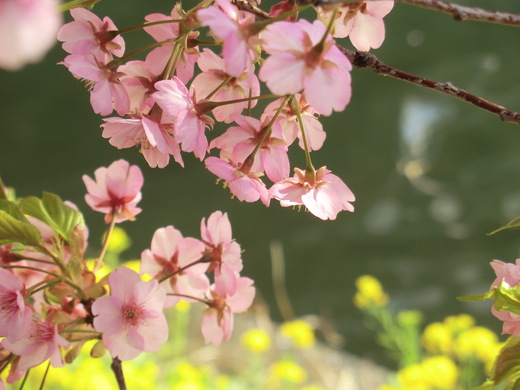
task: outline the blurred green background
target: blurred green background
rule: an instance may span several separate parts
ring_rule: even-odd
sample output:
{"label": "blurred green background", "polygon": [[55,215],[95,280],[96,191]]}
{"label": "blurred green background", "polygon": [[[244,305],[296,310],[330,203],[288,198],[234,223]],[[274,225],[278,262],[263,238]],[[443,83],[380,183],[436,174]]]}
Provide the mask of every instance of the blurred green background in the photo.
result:
{"label": "blurred green background", "polygon": [[[500,331],[500,323],[491,316],[488,303],[459,303],[454,297],[486,291],[495,277],[488,263],[494,258],[513,263],[519,255],[519,230],[509,230],[490,237],[485,234],[520,214],[520,126],[502,123],[497,117],[455,99],[361,69],[353,69],[353,100],[344,112],[322,119],[327,135],[326,144],[312,157],[316,167],[325,165],[346,182],[357,196],[355,213],[341,213],[335,221],[320,221],[309,213],[280,207],[275,201],[268,209],[261,204],[241,203],[215,183],[215,178],[199,161],[185,154],[186,169],[173,163],[163,169],[150,169],[136,149],[117,150],[101,137],[101,119],[91,111],[88,92],[59,63],[66,56],[58,44],[43,62],[15,73],[0,71],[0,174],[5,184],[14,187],[20,196],[38,195],[45,189],[77,204],[87,217],[92,254],[99,245],[104,226],[102,215],[89,210],[83,199],[85,189],[80,177],[121,158],[140,166],[145,175],[141,213],[135,222],[121,224],[133,238],[133,247],[122,256],[135,259],[148,247],[156,228],[172,224],[188,236],[198,236],[200,220],[215,210],[228,211],[236,240],[243,246],[244,274],[254,278],[261,296],[269,303],[275,320],[281,317],[274,303],[269,248],[271,241],[280,240],[285,252],[288,291],[297,315],[315,313],[325,315],[345,338],[347,350],[379,361],[381,353],[352,302],[355,278],[368,273],[381,280],[398,309],[422,309],[428,321],[440,320],[447,315],[466,312],[475,316],[479,323]],[[455,22],[447,15],[398,3],[385,19],[387,36],[383,47],[373,52],[388,65],[434,80],[448,82],[514,110],[520,110],[520,28],[473,22]],[[139,24],[146,13],[169,13],[173,1],[104,0],[93,10],[101,16],[109,15],[119,28]],[[458,3],[520,13],[520,3],[508,0],[458,2]],[[151,41],[145,33],[135,32],[125,37],[129,50]],[[304,167],[304,154],[294,148],[292,166]],[[218,125],[210,136],[219,135],[225,128]],[[352,48],[347,38],[343,45]]]}

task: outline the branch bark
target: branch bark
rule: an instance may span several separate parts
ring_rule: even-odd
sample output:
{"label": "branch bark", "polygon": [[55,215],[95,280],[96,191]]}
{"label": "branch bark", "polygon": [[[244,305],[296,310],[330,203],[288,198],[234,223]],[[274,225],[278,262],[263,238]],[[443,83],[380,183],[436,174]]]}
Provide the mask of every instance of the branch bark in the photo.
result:
{"label": "branch bark", "polygon": [[378,74],[391,77],[446,94],[482,109],[490,112],[498,116],[504,122],[520,124],[520,113],[513,111],[477,96],[455,86],[449,82],[439,82],[427,79],[389,66],[380,61],[376,56],[368,52],[358,52],[349,50],[338,45],[338,47],[354,66],[361,68],[372,68]]}
{"label": "branch bark", "polygon": [[520,27],[520,14],[514,14],[488,10],[474,7],[469,7],[437,0],[395,0],[401,3],[406,4],[413,5],[441,12],[452,15],[456,21],[468,21],[468,20],[492,23]]}
{"label": "branch bark", "polygon": [[120,390],[127,390],[127,389],[123,372],[122,367],[122,363],[120,359],[116,357],[115,359],[114,357],[111,366],[112,371],[113,371]]}

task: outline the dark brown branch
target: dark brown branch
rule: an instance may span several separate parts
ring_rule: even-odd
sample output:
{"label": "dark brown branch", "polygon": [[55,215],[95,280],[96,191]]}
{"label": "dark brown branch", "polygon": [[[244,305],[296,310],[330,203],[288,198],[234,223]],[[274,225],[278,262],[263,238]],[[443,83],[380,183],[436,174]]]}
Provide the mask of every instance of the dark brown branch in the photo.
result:
{"label": "dark brown branch", "polygon": [[394,68],[383,63],[373,54],[366,52],[357,52],[346,49],[338,45],[338,47],[350,61],[355,66],[359,68],[371,68],[378,74],[409,82],[413,84],[437,91],[451,96],[497,115],[504,122],[520,124],[520,113],[513,111],[472,94],[455,86],[449,82],[440,82],[434,81]]}
{"label": "dark brown branch", "polygon": [[437,0],[395,0],[401,3],[418,6],[429,9],[438,11],[452,15],[455,20],[460,21],[466,21],[470,20],[515,26],[520,27],[520,14],[513,14],[493,11],[472,7],[463,6],[453,3],[449,3]]}
{"label": "dark brown branch", "polygon": [[127,390],[127,389],[124,376],[122,367],[122,363],[120,359],[116,357],[115,359],[114,357],[111,366],[112,371],[113,371],[120,390]]}

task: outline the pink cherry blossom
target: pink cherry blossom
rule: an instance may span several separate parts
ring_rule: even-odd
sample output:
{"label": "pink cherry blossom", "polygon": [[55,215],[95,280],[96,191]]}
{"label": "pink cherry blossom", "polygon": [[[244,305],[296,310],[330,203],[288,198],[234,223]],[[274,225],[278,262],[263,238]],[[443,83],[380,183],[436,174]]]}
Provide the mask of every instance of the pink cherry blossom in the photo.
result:
{"label": "pink cherry blossom", "polygon": [[229,186],[230,192],[241,201],[251,202],[255,202],[260,199],[264,205],[268,206],[270,202],[268,191],[260,178],[264,174],[260,172],[246,172],[242,170],[238,164],[215,157],[208,157],[205,161],[206,168],[221,179],[225,180],[224,187]]}
{"label": "pink cherry blossom", "polygon": [[134,271],[124,267],[118,267],[109,276],[110,295],[99,298],[92,304],[92,312],[94,316],[94,328],[103,334],[103,341],[112,357],[117,357],[123,361],[130,360],[138,356],[142,352],[157,352],[168,339],[168,325],[163,312],[164,303],[166,298],[166,291],[156,280],[142,281],[139,275]]}
{"label": "pink cherry blossom", "polygon": [[[361,1],[351,4],[346,4],[340,6],[335,18],[333,36],[337,38],[343,38],[349,36],[350,40],[357,50],[363,51],[367,51],[371,48],[379,48],[383,43],[385,36],[385,27],[383,21],[383,17],[387,15],[392,9],[394,5],[394,0],[383,0],[381,1]],[[318,11],[318,17],[323,23],[327,24],[330,20],[334,11],[320,8]]]}
{"label": "pink cherry blossom", "polygon": [[46,321],[45,322],[33,320],[31,324],[28,336],[12,342],[9,338],[5,338],[1,344],[5,349],[20,357],[18,364],[18,370],[26,370],[30,368],[35,367],[49,359],[52,367],[62,367],[64,364],[62,356],[61,348],[67,348],[69,344],[65,339],[58,334],[57,325]]}
{"label": "pink cherry blossom", "polygon": [[118,70],[123,74],[120,79],[128,94],[130,102],[128,114],[138,116],[144,113],[149,113],[155,102],[151,99],[150,95],[156,91],[154,85],[160,78],[162,70],[158,70],[153,64],[149,54],[144,61],[130,61],[120,66]]}
{"label": "pink cherry blossom", "polygon": [[[505,263],[499,260],[492,260],[491,265],[496,274],[496,278],[489,289],[503,285],[505,286],[514,287],[520,284],[520,259],[516,259],[516,264],[509,263]],[[498,311],[493,306],[491,310],[493,315],[503,322],[503,327],[502,334],[510,334],[514,337],[520,336],[520,315],[514,313],[509,311]]]}
{"label": "pink cherry blossom", "polygon": [[108,168],[104,167],[98,168],[95,172],[95,181],[86,175],[83,175],[83,180],[88,192],[85,196],[85,201],[93,210],[106,213],[105,222],[110,223],[114,217],[117,223],[127,220],[135,220],[135,216],[141,212],[140,208],[136,207],[142,196],[140,191],[144,181],[143,176],[138,166],[134,165],[130,166],[128,162],[124,160],[119,160],[112,163]]}
{"label": "pink cherry blossom", "polygon": [[262,34],[264,50],[271,55],[266,60],[259,73],[259,78],[264,81],[272,92],[278,95],[295,94],[303,89],[309,103],[315,110],[323,115],[330,115],[332,110],[342,111],[349,102],[351,95],[351,83],[350,72],[352,65],[336,46],[332,37],[328,33],[324,42],[321,41],[326,33],[326,27],[318,20],[311,23],[302,19],[296,23],[286,22],[276,22],[266,28]]}
{"label": "pink cherry blossom", "polygon": [[[226,63],[212,51],[208,49],[204,49],[198,61],[198,65],[202,72],[193,80],[192,85],[199,97],[206,98],[221,86],[222,84],[229,76],[226,70]],[[222,87],[218,91],[210,100],[218,102],[240,99],[251,96],[258,96],[260,92],[260,86],[256,74],[245,72],[238,77],[234,77],[230,80]],[[222,122],[229,123],[233,121],[232,117],[239,114],[247,107],[254,107],[256,104],[256,100],[252,101],[225,105],[213,109],[212,113],[217,121]]]}
{"label": "pink cherry blossom", "polygon": [[290,165],[287,153],[287,147],[282,134],[279,127],[270,131],[270,135],[264,138],[265,134],[266,124],[255,118],[237,115],[233,117],[238,126],[231,127],[222,135],[213,140],[210,147],[216,147],[221,149],[221,158],[227,158],[233,161],[245,162],[254,150],[259,142],[262,142],[254,158],[251,170],[257,172],[265,172],[271,181],[276,182],[288,177],[289,175]]}
{"label": "pink cherry blossom", "polygon": [[201,222],[201,238],[206,248],[204,252],[204,256],[209,259],[210,263],[209,271],[214,271],[216,279],[223,279],[226,286],[227,291],[235,292],[237,279],[234,275],[235,272],[240,272],[243,268],[241,256],[241,249],[239,244],[233,240],[231,226],[227,214],[220,211],[216,211],[210,215],[207,221],[204,217]]}
{"label": "pink cherry blossom", "polygon": [[156,167],[163,168],[169,164],[171,154],[177,163],[184,166],[180,148],[173,136],[173,126],[168,123],[160,123],[155,119],[147,114],[139,118],[128,118],[128,119],[116,117],[104,119],[103,130],[102,136],[109,139],[110,144],[120,149],[134,147],[132,146],[140,145],[142,153],[150,167]]}
{"label": "pink cherry blossom", "polygon": [[56,0],[1,0],[0,5],[0,68],[12,71],[18,70],[27,64],[40,61],[56,42],[56,35],[62,22],[62,15],[57,10],[60,3]]}
{"label": "pink cherry blossom", "polygon": [[[150,52],[149,55],[156,69],[164,70],[165,67],[171,56],[174,45],[173,41],[179,37],[180,24],[172,22],[145,27],[144,30],[153,37],[156,41],[161,42],[172,40],[172,43],[164,43],[159,47]],[[195,65],[199,56],[199,50],[197,46],[190,48],[183,48],[175,69],[175,74],[183,83],[187,84],[193,77]],[[174,6],[169,16],[157,13],[147,15],[144,19],[148,22],[155,22],[169,20],[180,20],[184,18],[178,12],[177,6]],[[194,39],[200,34],[196,31],[191,31],[185,39],[187,40]]]}
{"label": "pink cherry blossom", "polygon": [[21,280],[11,273],[4,269],[0,268],[0,337],[6,337],[13,342],[26,337],[30,330],[32,315],[32,311],[30,306],[25,300],[25,287]]}
{"label": "pink cherry blossom", "polygon": [[492,260],[491,265],[496,274],[496,279],[492,282],[491,288],[499,286],[504,282],[511,287],[513,287],[520,284],[520,259],[516,259],[516,264],[509,263],[505,263],[499,260]]}
{"label": "pink cherry blossom", "polygon": [[86,9],[81,7],[72,9],[70,13],[75,20],[62,26],[57,36],[58,40],[63,42],[62,46],[65,51],[71,54],[80,54],[82,55],[95,54],[100,51],[107,54],[111,54],[120,57],[124,54],[125,48],[125,43],[122,37],[113,33],[118,30],[112,20],[108,16],[101,20],[97,15]]}
{"label": "pink cherry blossom", "polygon": [[[157,229],[152,239],[151,248],[143,251],[141,255],[141,273],[146,273],[159,280],[164,277],[169,277],[167,291],[176,294],[182,294],[182,298],[172,296],[168,296],[165,307],[169,307],[174,305],[181,299],[191,300],[186,297],[191,297],[202,299],[209,286],[209,281],[205,274],[209,264],[206,262],[190,265],[203,258],[204,245],[201,241],[190,237],[183,237],[180,231],[171,226],[166,227]],[[190,266],[183,271],[182,268]]]}
{"label": "pink cherry blossom", "polygon": [[339,212],[344,210],[353,212],[354,208],[350,202],[354,201],[355,197],[351,191],[342,180],[335,175],[331,174],[325,167],[322,167],[313,174],[306,174],[306,171],[294,167],[295,174],[293,177],[274,184],[269,191],[272,197],[279,200],[283,207],[303,205],[313,214],[319,218],[325,220],[329,219],[334,220]]}
{"label": "pink cherry blossom", "polygon": [[174,126],[174,133],[176,140],[181,146],[182,150],[186,152],[193,152],[195,156],[202,160],[206,153],[208,146],[208,142],[204,132],[206,125],[212,123],[210,119],[204,115],[199,114],[195,102],[195,96],[189,92],[181,80],[174,76],[171,80],[166,80],[158,81],[155,85],[157,92],[153,93],[152,97],[165,113],[171,118],[171,122]]}
{"label": "pink cherry blossom", "polygon": [[[224,339],[229,341],[233,328],[233,313],[244,312],[251,306],[255,295],[255,289],[253,286],[254,281],[246,277],[240,277],[238,273],[235,273],[236,283],[231,283],[227,284],[218,278],[209,291],[208,307],[205,311],[201,326],[201,330],[206,343],[211,343],[218,346]],[[231,292],[229,286],[236,286]]]}
{"label": "pink cherry blossom", "polygon": [[[307,103],[304,95],[297,94],[293,96],[299,107],[300,114],[304,129],[309,151],[318,150],[323,146],[326,136],[321,123],[316,116],[317,112]],[[299,145],[301,149],[305,149],[299,121],[297,113],[291,104],[287,104],[280,113],[273,127],[273,131],[279,131],[283,134],[283,138],[289,146],[295,139],[299,138]],[[260,120],[264,121],[268,118],[272,118],[284,99],[277,99],[266,107]]]}
{"label": "pink cherry blossom", "polygon": [[244,71],[250,71],[253,62],[257,56],[255,49],[259,42],[258,38],[255,34],[253,26],[255,17],[251,14],[239,11],[236,6],[232,4],[227,0],[216,0],[217,7],[213,6],[198,10],[197,16],[203,26],[209,26],[213,34],[223,42],[223,57],[225,61],[227,73],[235,77],[240,77]]}
{"label": "pink cherry blossom", "polygon": [[102,115],[108,115],[112,113],[113,109],[121,116],[126,114],[130,107],[130,99],[124,86],[120,80],[123,75],[118,69],[113,67],[112,57],[104,53],[93,54],[88,55],[76,54],[71,54],[64,59],[63,63],[75,77],[86,81],[90,88],[90,103],[95,113]]}

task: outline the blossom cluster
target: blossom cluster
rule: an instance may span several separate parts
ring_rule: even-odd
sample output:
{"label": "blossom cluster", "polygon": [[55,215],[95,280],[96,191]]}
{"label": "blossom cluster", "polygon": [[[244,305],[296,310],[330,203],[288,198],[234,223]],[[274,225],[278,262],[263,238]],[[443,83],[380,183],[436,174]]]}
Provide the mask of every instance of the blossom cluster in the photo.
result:
{"label": "blossom cluster", "polygon": [[17,382],[31,369],[49,360],[54,368],[73,361],[87,341],[98,340],[90,354],[96,357],[103,355],[105,350],[121,361],[131,360],[143,352],[156,352],[167,341],[169,332],[164,309],[174,306],[180,301],[201,302],[205,307],[201,330],[206,343],[219,344],[230,337],[233,327],[233,313],[247,311],[256,295],[252,279],[239,275],[243,268],[240,245],[233,239],[228,214],[217,211],[201,221],[200,238],[185,237],[173,225],[157,229],[152,238],[150,248],[142,252],[139,272],[121,265],[103,277],[99,273],[110,234],[116,223],[134,219],[141,210],[136,206],[140,199],[143,180],[141,171],[124,160],[117,160],[109,166],[97,169],[93,179],[86,175],[82,178],[88,191],[84,198],[91,208],[104,214],[109,227],[101,253],[92,263],[86,256],[88,231],[76,206],[51,194],[45,194],[42,199],[34,197],[9,200],[4,190],[0,191],[0,235],[3,239],[0,249],[0,372],[10,366],[7,383]]}
{"label": "blossom cluster", "polygon": [[[340,210],[353,211],[354,195],[344,182],[325,167],[314,169],[309,152],[322,148],[326,135],[318,118],[345,109],[351,98],[351,63],[335,44],[334,37],[348,37],[360,51],[380,47],[385,34],[382,18],[392,9],[393,0],[358,3],[317,10],[318,18],[312,22],[298,18],[299,8],[292,1],[283,1],[271,8],[269,15],[243,11],[228,0],[215,0],[214,4],[205,1],[187,11],[177,3],[169,15],[154,13],[145,16],[143,25],[118,30],[109,17],[100,18],[87,9],[75,8],[70,11],[74,20],[61,28],[57,36],[68,54],[62,63],[76,78],[85,82],[90,91],[90,102],[95,113],[105,116],[102,134],[116,149],[138,147],[150,166],[164,168],[172,159],[184,166],[182,153],[193,153],[240,201],[251,202],[261,201],[267,207],[274,198],[283,206],[303,206],[320,219],[335,219]],[[126,54],[123,33],[142,28],[154,41],[144,48]],[[295,168],[292,177],[288,149],[297,139],[306,159],[306,168]],[[208,140],[208,131],[217,121],[230,127],[220,135]],[[272,100],[259,114],[253,115],[252,110],[262,98]],[[143,59],[131,59],[137,52],[148,51]],[[272,94],[260,95],[263,82]],[[209,48],[222,45],[221,55]],[[207,41],[201,39],[202,30],[211,38]]]}

